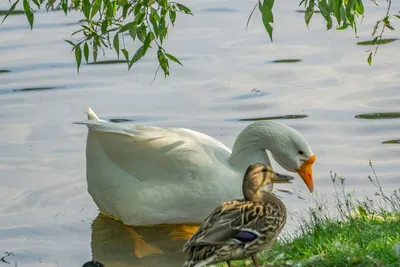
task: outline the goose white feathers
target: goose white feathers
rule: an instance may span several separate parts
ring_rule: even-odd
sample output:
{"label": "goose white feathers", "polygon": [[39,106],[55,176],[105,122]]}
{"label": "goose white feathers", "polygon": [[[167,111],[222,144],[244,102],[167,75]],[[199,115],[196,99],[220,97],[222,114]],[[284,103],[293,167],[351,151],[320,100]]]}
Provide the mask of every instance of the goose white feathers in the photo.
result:
{"label": "goose white feathers", "polygon": [[297,130],[283,124],[271,121],[258,121],[249,125],[240,133],[235,142],[232,151],[222,143],[206,134],[183,128],[165,128],[136,125],[132,123],[114,123],[99,119],[92,109],[88,108],[88,120],[74,123],[86,125],[88,129],[86,156],[88,192],[102,212],[121,220],[125,224],[134,226],[162,224],[200,223],[218,205],[227,200],[241,198],[241,186],[243,174],[248,166],[254,163],[261,163],[271,166],[266,150],[270,151],[276,161],[289,172],[298,172],[312,193],[313,189],[312,165],[315,160],[315,156],[306,140]]}

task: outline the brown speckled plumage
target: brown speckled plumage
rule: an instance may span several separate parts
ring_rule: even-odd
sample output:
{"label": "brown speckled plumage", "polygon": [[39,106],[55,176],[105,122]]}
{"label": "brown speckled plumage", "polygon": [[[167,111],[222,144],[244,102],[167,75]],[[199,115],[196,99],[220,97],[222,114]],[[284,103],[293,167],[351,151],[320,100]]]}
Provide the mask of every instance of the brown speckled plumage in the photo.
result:
{"label": "brown speckled plumage", "polygon": [[252,257],[257,267],[258,265],[255,254],[262,250],[271,248],[286,222],[286,209],[282,201],[272,194],[261,190],[262,187],[270,183],[277,182],[289,182],[293,177],[278,174],[274,172],[268,167],[262,164],[252,164],[246,171],[243,183],[244,200],[233,200],[223,203],[212,212],[205,220],[200,227],[187,242],[184,246],[184,251],[189,251],[189,259],[185,262],[184,267],[199,267],[211,264],[226,261],[230,267],[230,260],[237,260]]}

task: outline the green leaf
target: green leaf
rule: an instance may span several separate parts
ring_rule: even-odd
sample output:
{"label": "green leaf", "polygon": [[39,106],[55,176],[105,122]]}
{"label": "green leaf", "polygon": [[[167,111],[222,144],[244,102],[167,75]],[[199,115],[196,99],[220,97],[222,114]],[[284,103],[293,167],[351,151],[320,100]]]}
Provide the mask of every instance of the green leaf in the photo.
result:
{"label": "green leaf", "polygon": [[68,9],[68,0],[61,0],[61,5],[65,15],[67,15]]}
{"label": "green leaf", "polygon": [[177,58],[170,54],[166,53],[165,52],[166,57],[167,57],[171,60],[181,65],[182,67],[183,65],[182,64]]}
{"label": "green leaf", "polygon": [[367,60],[368,64],[371,65],[372,61],[372,52],[370,52],[370,53]]}
{"label": "green leaf", "polygon": [[115,34],[113,41],[113,45],[115,50],[116,50],[118,59],[119,59],[119,34],[117,34],[119,33]]}
{"label": "green leaf", "polygon": [[88,19],[90,18],[90,13],[91,5],[89,0],[83,0],[82,5],[83,12],[85,17]]}
{"label": "green leaf", "polygon": [[[157,17],[154,15],[150,15],[150,21],[153,27],[153,30],[157,38],[159,35],[159,29],[157,21]],[[156,12],[155,14],[157,14]]]}
{"label": "green leaf", "polygon": [[40,8],[41,2],[40,4],[38,0],[32,0],[34,3],[38,8],[39,10]]}
{"label": "green leaf", "polygon": [[92,5],[90,19],[91,19],[97,14],[101,7],[102,1],[103,0],[94,0]]}
{"label": "green leaf", "polygon": [[134,13],[135,18],[141,10],[142,6],[143,5],[138,4],[136,6],[135,4]]}
{"label": "green leaf", "polygon": [[354,9],[356,4],[356,0],[348,0],[348,2],[346,8],[346,16],[351,25],[355,24],[354,23]]}
{"label": "green leaf", "polygon": [[3,17],[2,24],[8,16],[14,11],[16,6],[19,2],[19,0],[17,0],[10,8],[4,18]]}
{"label": "green leaf", "polygon": [[169,14],[170,20],[173,26],[174,26],[174,23],[176,19],[176,11],[172,10],[169,10]]}
{"label": "green leaf", "polygon": [[74,35],[85,30],[84,28],[81,29],[76,31],[71,34],[72,37]]}
{"label": "green leaf", "polygon": [[104,34],[106,33],[108,25],[108,21],[106,20],[104,20],[101,25],[101,33]]}
{"label": "green leaf", "polygon": [[397,18],[400,19],[400,15],[393,15]]}
{"label": "green leaf", "polygon": [[89,48],[87,43],[85,43],[84,48],[84,55],[86,63],[88,63],[89,55]]}
{"label": "green leaf", "polygon": [[147,33],[147,28],[143,23],[141,26],[137,27],[137,36],[139,40],[143,43],[144,43]]}
{"label": "green leaf", "polygon": [[362,0],[356,0],[355,10],[356,10],[358,14],[363,15],[364,13],[364,6]]}
{"label": "green leaf", "polygon": [[136,24],[141,24],[143,21],[145,17],[146,13],[142,11],[140,11],[135,17],[135,19],[134,20],[138,23]]}
{"label": "green leaf", "polygon": [[93,59],[95,63],[97,61],[98,51],[98,42],[96,37],[93,42]]}
{"label": "green leaf", "polygon": [[177,6],[178,10],[183,12],[187,14],[193,15],[190,9],[183,5],[179,3],[176,3],[176,8]]}
{"label": "green leaf", "polygon": [[73,46],[73,49],[71,50],[75,50],[74,49],[76,45],[76,43],[75,45],[72,41],[64,39],[64,41],[68,43]]}
{"label": "green leaf", "polygon": [[264,4],[267,4],[268,8],[272,11],[272,9],[274,5],[274,0],[264,0]]}
{"label": "green leaf", "polygon": [[132,6],[128,4],[125,4],[123,7],[123,19],[125,20],[128,14],[129,8]]}
{"label": "green leaf", "polygon": [[332,19],[330,15],[330,12],[329,7],[326,1],[327,0],[319,0],[319,1],[318,5],[322,15],[325,19],[327,23],[326,28],[327,26],[327,30],[331,29],[332,27]]}
{"label": "green leaf", "polygon": [[314,0],[308,0],[310,1],[308,7],[306,8],[305,15],[305,21],[308,28],[309,24],[309,23],[314,13]]}
{"label": "green leaf", "polygon": [[107,3],[106,16],[106,20],[108,21],[112,21],[114,19],[114,15],[116,11],[116,2],[114,1],[108,1]]}
{"label": "green leaf", "polygon": [[306,6],[306,2],[305,4],[306,0],[302,0],[299,5],[300,6],[304,3]]}
{"label": "green leaf", "polygon": [[344,6],[342,4],[340,7],[340,12],[339,10],[340,14],[341,22],[342,26],[337,29],[346,29],[348,26],[349,25],[348,20],[346,16],[346,10]]}
{"label": "green leaf", "polygon": [[157,56],[160,66],[162,69],[164,73],[165,79],[168,74],[169,76],[169,66],[168,61],[161,47],[159,47],[157,54]]}
{"label": "green leaf", "polygon": [[81,64],[82,56],[82,52],[80,46],[76,46],[75,51],[75,56],[77,67],[77,72],[79,73],[80,66]]}
{"label": "green leaf", "polygon": [[130,22],[121,27],[119,31],[121,33],[129,30],[133,27],[136,27],[137,26],[137,22],[135,21],[131,22]]}
{"label": "green leaf", "polygon": [[168,4],[167,0],[160,0],[158,1],[160,6],[164,9],[167,9],[168,8]]}
{"label": "green leaf", "polygon": [[272,10],[274,2],[274,0],[264,0],[262,5],[260,0],[259,4],[259,8],[261,12],[262,16],[262,20],[265,27],[269,35],[271,42],[273,42],[272,34],[273,32],[273,28],[270,24],[274,22]]}
{"label": "green leaf", "polygon": [[[46,5],[47,12],[51,7],[52,9],[56,0],[48,0],[47,4]],[[77,5],[77,2],[79,3],[79,1],[77,1],[73,3],[75,3],[75,5]]]}
{"label": "green leaf", "polygon": [[25,13],[26,16],[30,25],[32,31],[34,20],[34,16],[31,8],[29,2],[29,0],[23,0],[23,5]]}
{"label": "green leaf", "polygon": [[342,0],[333,0],[331,6],[332,4],[332,10],[334,14],[338,24],[339,26],[341,23],[341,14],[340,12],[342,4]]}
{"label": "green leaf", "polygon": [[133,27],[129,29],[129,33],[132,39],[135,40],[137,35],[137,27]]}
{"label": "green leaf", "polygon": [[142,45],[135,53],[130,62],[129,61],[129,65],[128,69],[130,69],[134,63],[136,63],[139,59],[143,57],[145,53],[144,50],[144,45]]}
{"label": "green leaf", "polygon": [[390,29],[392,30],[396,30],[389,24],[386,24],[385,26]]}
{"label": "green leaf", "polygon": [[166,25],[165,16],[162,16],[160,19],[159,24],[159,28],[158,30],[159,34],[159,38],[162,45],[164,39],[165,39],[167,33],[167,29]]}
{"label": "green leaf", "polygon": [[150,11],[150,15],[153,16],[154,16],[154,17],[157,21],[161,18],[160,17],[158,14],[158,10],[152,7],[151,7]]}
{"label": "green leaf", "polygon": [[154,40],[154,36],[155,37],[153,32],[149,32],[146,37],[145,42],[144,40],[143,50],[143,54],[146,54],[147,51],[150,46],[151,42]]}
{"label": "green leaf", "polygon": [[128,68],[130,68],[129,65],[130,64],[129,59],[129,52],[125,49],[124,48],[120,50],[122,51],[122,52],[128,65]]}

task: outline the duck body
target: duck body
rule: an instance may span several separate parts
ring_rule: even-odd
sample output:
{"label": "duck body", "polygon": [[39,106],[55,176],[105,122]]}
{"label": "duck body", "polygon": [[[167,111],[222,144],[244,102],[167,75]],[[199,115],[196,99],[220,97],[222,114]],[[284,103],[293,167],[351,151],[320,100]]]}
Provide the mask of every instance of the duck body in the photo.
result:
{"label": "duck body", "polygon": [[[258,192],[254,189],[252,194],[259,194],[258,198],[247,197],[246,194],[244,199],[233,200],[225,202],[216,208],[204,221],[199,228],[187,242],[182,251],[189,251],[189,259],[185,262],[184,267],[200,267],[211,264],[222,262],[226,261],[230,267],[230,260],[240,260],[252,257],[255,264],[257,266],[256,254],[262,250],[270,249],[285,225],[287,216],[286,208],[282,201],[270,193],[266,192]],[[262,168],[266,166],[262,164],[254,164],[248,168]],[[288,176],[284,176],[285,182],[292,178]],[[270,168],[269,173],[275,174]],[[267,175],[265,171],[262,174]]]}
{"label": "duck body", "polygon": [[[247,126],[237,138],[232,151],[219,141],[203,133],[183,128],[164,128],[148,126],[141,126],[130,123],[114,123],[99,119],[89,107],[88,112],[88,120],[74,123],[87,125],[88,130],[86,149],[86,174],[89,192],[100,211],[117,219],[128,225],[137,226],[164,224],[176,224],[199,223],[217,206],[229,199],[239,199],[242,195],[241,186],[243,174],[250,163],[261,162],[269,166],[271,164],[265,149],[277,139],[278,129],[283,129],[281,133],[296,131],[288,126],[273,122],[257,122]],[[314,155],[305,140],[301,142],[301,149],[305,150],[304,161]],[[283,143],[293,144],[289,137],[282,136]],[[286,151],[284,147],[279,150]]]}
{"label": "duck body", "polygon": [[[233,200],[224,203],[215,210],[206,220],[185,246],[185,251],[189,251],[189,256],[190,260],[185,263],[183,267],[197,267],[226,261],[237,260],[242,260],[250,257],[262,250],[270,249],[273,245],[277,237],[282,230],[286,222],[286,210],[283,206],[273,203],[255,203],[250,201],[238,200]],[[217,228],[228,228],[223,230]]]}

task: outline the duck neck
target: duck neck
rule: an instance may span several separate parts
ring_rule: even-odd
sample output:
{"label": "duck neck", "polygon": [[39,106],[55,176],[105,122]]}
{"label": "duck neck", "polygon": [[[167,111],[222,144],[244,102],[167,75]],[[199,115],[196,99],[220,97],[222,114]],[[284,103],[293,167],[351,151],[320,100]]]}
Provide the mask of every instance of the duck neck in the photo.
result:
{"label": "duck neck", "polygon": [[269,150],[272,154],[273,152],[274,145],[281,143],[284,136],[281,131],[282,125],[269,121],[258,121],[247,126],[238,136],[235,141],[230,158],[231,165],[239,172],[244,172],[249,165],[256,163],[262,163],[271,166],[266,150]]}
{"label": "duck neck", "polygon": [[255,192],[250,190],[246,191],[246,190],[242,193],[244,193],[245,200],[256,202],[264,203],[273,204],[277,205],[281,211],[286,212],[286,208],[283,202],[276,196],[272,193],[264,191],[259,190]]}

